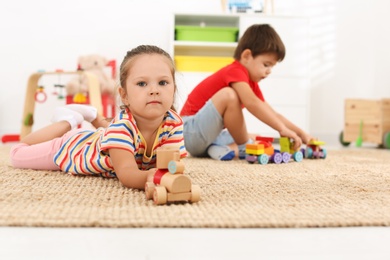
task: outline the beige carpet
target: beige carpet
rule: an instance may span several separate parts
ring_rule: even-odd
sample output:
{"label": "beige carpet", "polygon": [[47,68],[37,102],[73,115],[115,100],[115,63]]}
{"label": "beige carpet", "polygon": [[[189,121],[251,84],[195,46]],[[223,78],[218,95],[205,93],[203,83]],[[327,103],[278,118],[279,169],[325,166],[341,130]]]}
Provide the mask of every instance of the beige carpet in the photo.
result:
{"label": "beige carpet", "polygon": [[202,188],[201,202],[191,204],[187,203],[156,206],[145,198],[144,192],[125,188],[116,180],[91,177],[75,177],[59,172],[51,172],[13,169],[9,165],[8,146],[0,146],[0,226],[86,227],[220,227],[228,228],[251,227],[329,227],[352,226],[390,226],[390,150],[360,148],[328,151],[328,158],[324,160],[307,160],[278,165],[251,165],[243,161],[220,162],[207,159],[186,158],[184,161],[187,168],[185,172]]}

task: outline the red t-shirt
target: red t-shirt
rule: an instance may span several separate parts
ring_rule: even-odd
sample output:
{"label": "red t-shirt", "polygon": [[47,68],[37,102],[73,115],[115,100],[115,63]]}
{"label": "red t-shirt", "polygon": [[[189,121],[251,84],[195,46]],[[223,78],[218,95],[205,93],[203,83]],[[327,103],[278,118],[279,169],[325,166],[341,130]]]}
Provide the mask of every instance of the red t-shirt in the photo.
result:
{"label": "red t-shirt", "polygon": [[250,81],[248,70],[239,62],[234,60],[234,62],[224,67],[218,71],[208,77],[198,84],[192,91],[189,95],[180,113],[181,116],[188,116],[196,114],[205,104],[211,97],[221,89],[225,87],[231,87],[231,83],[238,82],[247,82],[257,97],[264,101],[265,101],[262,93],[257,82]]}

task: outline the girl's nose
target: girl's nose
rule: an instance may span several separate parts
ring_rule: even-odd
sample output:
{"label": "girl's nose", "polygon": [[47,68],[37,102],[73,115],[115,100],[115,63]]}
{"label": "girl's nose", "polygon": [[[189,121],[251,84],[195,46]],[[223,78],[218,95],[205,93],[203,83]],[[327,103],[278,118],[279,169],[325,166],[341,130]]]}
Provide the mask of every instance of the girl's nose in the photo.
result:
{"label": "girl's nose", "polygon": [[150,90],[149,95],[152,95],[150,96],[155,95],[159,95],[159,90],[156,86],[152,86]]}

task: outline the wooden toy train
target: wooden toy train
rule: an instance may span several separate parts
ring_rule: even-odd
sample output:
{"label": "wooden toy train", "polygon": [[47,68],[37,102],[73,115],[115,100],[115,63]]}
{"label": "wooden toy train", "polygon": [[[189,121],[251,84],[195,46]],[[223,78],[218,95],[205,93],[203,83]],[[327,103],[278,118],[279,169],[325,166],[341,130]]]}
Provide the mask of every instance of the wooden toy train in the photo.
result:
{"label": "wooden toy train", "polygon": [[180,154],[179,150],[157,149],[156,162],[157,170],[154,176],[153,182],[147,182],[145,185],[145,192],[147,200],[152,199],[156,205],[166,204],[168,202],[181,202],[185,201],[190,202],[198,202],[200,199],[201,188],[197,185],[193,185],[189,177],[183,174],[185,169],[184,163],[180,161]]}

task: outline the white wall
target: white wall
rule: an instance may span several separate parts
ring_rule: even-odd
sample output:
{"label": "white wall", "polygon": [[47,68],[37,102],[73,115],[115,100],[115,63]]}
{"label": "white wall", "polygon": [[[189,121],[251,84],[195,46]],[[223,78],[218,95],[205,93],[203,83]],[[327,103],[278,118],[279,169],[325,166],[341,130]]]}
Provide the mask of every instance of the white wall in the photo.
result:
{"label": "white wall", "polygon": [[[39,0],[31,1],[15,0],[2,3],[0,10],[0,73],[2,86],[0,90],[0,135],[19,132],[27,80],[30,74],[40,69],[50,71],[60,68],[66,70],[75,70],[78,55],[96,53],[115,59],[119,64],[127,50],[139,44],[155,44],[169,51],[170,32],[173,12],[195,13],[221,13],[220,0],[150,0],[74,1]],[[373,98],[390,97],[390,89],[388,67],[390,39],[389,27],[390,19],[386,14],[390,7],[390,1],[382,0],[365,1],[361,0],[295,0],[275,0],[277,13],[310,16],[311,20],[311,47],[309,51],[311,56],[311,118],[310,131],[317,136],[337,136],[343,126],[343,102],[346,97],[364,97]],[[47,123],[52,107],[62,102],[49,95],[53,101],[43,105],[35,114],[35,118]]]}

